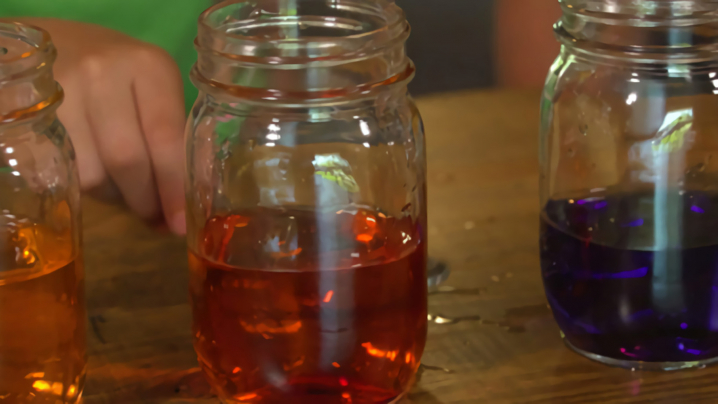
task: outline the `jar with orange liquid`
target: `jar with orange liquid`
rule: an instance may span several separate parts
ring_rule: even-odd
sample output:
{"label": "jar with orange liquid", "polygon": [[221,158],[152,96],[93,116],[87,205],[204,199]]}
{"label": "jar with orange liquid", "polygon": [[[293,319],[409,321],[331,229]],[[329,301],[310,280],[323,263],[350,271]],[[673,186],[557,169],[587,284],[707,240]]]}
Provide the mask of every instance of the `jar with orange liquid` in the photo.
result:
{"label": "jar with orange liquid", "polygon": [[391,1],[258,0],[225,2],[207,10],[200,19],[197,47],[200,57],[191,77],[201,91],[188,125],[187,199],[194,343],[202,369],[220,398],[227,403],[394,403],[407,391],[416,373],[424,347],[427,327],[426,220],[426,190],[423,128],[419,112],[406,91],[415,69],[404,51],[409,28],[402,11]]}
{"label": "jar with orange liquid", "polygon": [[56,53],[48,34],[41,29],[19,24],[0,23],[0,404],[27,403],[78,403],[81,397],[85,372],[85,332],[84,279],[80,248],[79,184],[72,145],[55,113],[63,97],[62,90],[53,78],[52,67]]}

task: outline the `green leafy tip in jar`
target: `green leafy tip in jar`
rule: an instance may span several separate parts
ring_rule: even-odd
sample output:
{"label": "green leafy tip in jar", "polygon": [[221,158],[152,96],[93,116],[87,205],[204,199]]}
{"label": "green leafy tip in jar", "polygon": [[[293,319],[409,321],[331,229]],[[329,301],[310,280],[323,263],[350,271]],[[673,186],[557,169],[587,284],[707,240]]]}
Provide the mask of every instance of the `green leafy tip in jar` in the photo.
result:
{"label": "green leafy tip in jar", "polygon": [[327,155],[316,155],[313,163],[315,170],[315,174],[325,179],[333,182],[337,184],[345,190],[351,193],[357,193],[360,189],[351,172],[351,167],[347,160],[346,160],[337,154],[329,154]]}
{"label": "green leafy tip in jar", "polygon": [[693,124],[693,112],[691,108],[684,110],[674,111],[667,114],[663,124],[658,132],[658,137],[653,143],[653,149],[657,152],[661,151],[668,153],[683,149],[687,139],[687,136],[691,131]]}

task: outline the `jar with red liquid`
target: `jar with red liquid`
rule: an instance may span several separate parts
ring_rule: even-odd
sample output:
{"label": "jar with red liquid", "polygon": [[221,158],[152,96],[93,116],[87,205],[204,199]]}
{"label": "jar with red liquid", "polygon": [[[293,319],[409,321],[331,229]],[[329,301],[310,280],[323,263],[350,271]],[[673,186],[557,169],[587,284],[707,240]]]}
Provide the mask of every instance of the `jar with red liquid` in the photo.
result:
{"label": "jar with red liquid", "polygon": [[620,367],[665,370],[698,367],[717,361],[718,352],[718,1],[604,0],[560,0],[565,14],[554,29],[563,47],[548,77],[542,103],[541,176],[541,266],[547,297],[567,344],[578,353],[600,362]]}
{"label": "jar with red liquid", "polygon": [[56,115],[56,110],[63,98],[62,90],[54,79],[52,67],[57,54],[48,34],[41,29],[20,24],[0,23],[0,402],[9,404],[22,403],[74,404],[80,401],[85,377],[85,326],[84,275],[81,254],[80,190],[72,144]]}
{"label": "jar with red liquid", "polygon": [[209,9],[201,16],[197,41],[199,60],[191,75],[200,92],[187,128],[187,205],[194,343],[202,370],[221,400],[228,403],[359,404],[396,402],[408,390],[418,369],[427,334],[426,190],[423,128],[418,110],[406,90],[415,70],[404,49],[410,29],[403,13],[392,1],[257,0],[224,2]]}

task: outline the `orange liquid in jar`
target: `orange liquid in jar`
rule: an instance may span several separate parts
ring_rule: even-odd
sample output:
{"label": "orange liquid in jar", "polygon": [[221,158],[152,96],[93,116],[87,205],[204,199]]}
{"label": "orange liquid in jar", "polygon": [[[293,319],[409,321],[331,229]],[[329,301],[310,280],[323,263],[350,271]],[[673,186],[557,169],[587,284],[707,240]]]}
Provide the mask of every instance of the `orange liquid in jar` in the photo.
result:
{"label": "orange liquid in jar", "polygon": [[59,234],[50,231],[46,228],[11,216],[3,216],[0,228],[0,403],[6,404],[23,403],[77,403],[81,396],[85,373],[85,315],[83,266],[72,243],[71,233]]}
{"label": "orange liquid in jar", "polygon": [[419,364],[426,340],[427,308],[426,254],[421,227],[410,218],[397,219],[373,211],[361,209],[324,213],[300,210],[258,209],[209,220],[200,236],[201,252],[190,252],[191,280],[195,343],[201,367],[220,397],[227,402],[242,403],[323,404],[344,403],[363,404],[392,402],[409,388]]}

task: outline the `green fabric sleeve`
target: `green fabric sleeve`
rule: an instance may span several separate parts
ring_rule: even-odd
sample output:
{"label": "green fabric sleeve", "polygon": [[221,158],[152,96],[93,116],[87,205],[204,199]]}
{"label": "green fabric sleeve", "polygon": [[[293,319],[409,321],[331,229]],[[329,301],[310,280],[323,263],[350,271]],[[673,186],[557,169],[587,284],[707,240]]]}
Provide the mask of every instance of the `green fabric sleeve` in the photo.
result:
{"label": "green fabric sleeve", "polygon": [[193,45],[197,29],[197,20],[200,13],[211,5],[211,0],[42,0],[0,0],[0,17],[6,18],[19,17],[50,17],[97,24],[112,29],[119,31],[136,38],[159,46],[169,52],[176,61],[184,78],[185,104],[188,112],[197,97],[197,91],[189,80],[189,72],[196,59],[196,53]]}

